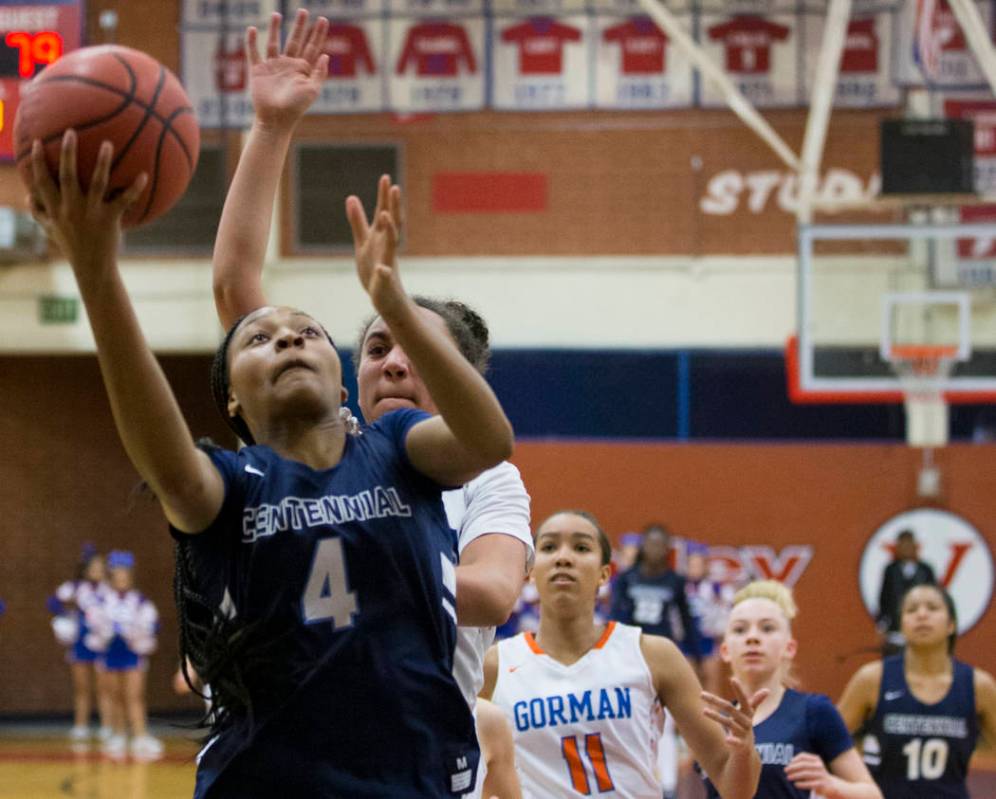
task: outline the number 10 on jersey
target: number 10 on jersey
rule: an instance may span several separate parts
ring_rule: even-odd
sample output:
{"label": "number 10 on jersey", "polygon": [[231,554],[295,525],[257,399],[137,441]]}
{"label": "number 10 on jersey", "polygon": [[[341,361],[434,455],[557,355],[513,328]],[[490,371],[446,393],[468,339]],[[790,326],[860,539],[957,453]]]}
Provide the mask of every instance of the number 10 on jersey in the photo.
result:
{"label": "number 10 on jersey", "polygon": [[305,622],[309,624],[331,620],[334,631],[352,626],[354,616],[358,611],[355,592],[349,591],[342,543],[339,538],[327,538],[319,541],[316,548],[310,572],[302,598],[302,609]]}
{"label": "number 10 on jersey", "polygon": [[[572,735],[561,738],[562,752],[567,764],[569,776],[572,787],[575,791],[584,795],[592,795],[591,784],[586,766],[581,754],[578,737]],[[614,785],[609,771],[601,738],[601,732],[584,735],[584,749],[593,774],[598,794],[614,790]]]}

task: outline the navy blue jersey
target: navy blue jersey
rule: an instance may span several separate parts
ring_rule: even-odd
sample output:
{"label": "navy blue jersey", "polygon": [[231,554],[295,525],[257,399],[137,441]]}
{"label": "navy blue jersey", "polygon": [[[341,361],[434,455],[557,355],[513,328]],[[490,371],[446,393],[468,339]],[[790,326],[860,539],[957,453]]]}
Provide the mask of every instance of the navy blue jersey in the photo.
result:
{"label": "navy blue jersey", "polygon": [[864,745],[865,760],[887,799],[968,799],[966,780],[969,762],[977,741],[978,730],[973,668],[953,659],[953,681],[947,696],[933,705],[921,703],[910,691],[905,678],[903,655],[883,659],[881,683],[875,713],[869,724]]}
{"label": "navy blue jersey", "polygon": [[[754,726],[755,746],[763,766],[755,799],[809,799],[810,791],[800,789],[791,783],[785,773],[785,768],[798,753],[812,753],[818,755],[828,767],[833,760],[853,747],[853,741],[839,712],[825,695],[787,689],[776,711],[769,717]],[[707,779],[706,786],[709,799],[716,799],[720,795]]]}
{"label": "navy blue jersey", "polygon": [[249,446],[236,453],[217,449],[209,453],[225,482],[226,496],[219,517],[200,535],[174,534],[188,551],[200,590],[263,643],[263,667],[246,671],[246,685],[253,707],[252,725],[236,716],[205,749],[198,770],[196,797],[450,797],[472,786],[478,757],[473,719],[451,672],[455,642],[455,581],[456,535],[447,523],[438,485],[416,472],[407,459],[404,442],[409,429],[428,415],[405,409],[387,415],[358,436],[348,436],[341,463],[321,472],[283,458],[266,446]]}
{"label": "navy blue jersey", "polygon": [[672,570],[651,576],[640,573],[642,568],[638,565],[618,575],[612,587],[611,617],[617,621],[640,627],[644,633],[665,637],[677,642],[685,642],[696,654],[699,650],[699,638],[698,631],[690,612],[686,595],[685,578]]}

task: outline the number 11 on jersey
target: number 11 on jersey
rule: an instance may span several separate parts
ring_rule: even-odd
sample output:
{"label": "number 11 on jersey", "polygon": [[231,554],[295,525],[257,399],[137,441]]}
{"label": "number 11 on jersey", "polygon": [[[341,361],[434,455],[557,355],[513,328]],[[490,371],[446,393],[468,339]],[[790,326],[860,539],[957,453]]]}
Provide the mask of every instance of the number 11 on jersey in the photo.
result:
{"label": "number 11 on jersey", "polygon": [[349,591],[342,543],[339,538],[326,538],[318,542],[310,572],[302,598],[302,613],[307,624],[331,620],[334,631],[352,626],[354,616],[358,611],[355,592]]}
{"label": "number 11 on jersey", "polygon": [[[564,736],[561,740],[563,755],[567,763],[571,785],[575,791],[584,795],[591,795],[591,783],[580,752],[578,736]],[[585,734],[584,746],[593,774],[598,793],[604,793],[615,789],[607,764],[600,733]]]}

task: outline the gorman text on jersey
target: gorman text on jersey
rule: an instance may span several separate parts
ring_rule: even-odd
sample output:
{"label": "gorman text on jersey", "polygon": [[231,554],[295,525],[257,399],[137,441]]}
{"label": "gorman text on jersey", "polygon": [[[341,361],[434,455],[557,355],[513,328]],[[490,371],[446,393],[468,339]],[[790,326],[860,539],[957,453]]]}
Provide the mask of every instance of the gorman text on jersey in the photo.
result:
{"label": "gorman text on jersey", "polygon": [[265,504],[245,508],[243,512],[243,543],[250,543],[262,537],[269,536],[283,530],[302,530],[308,528],[391,516],[408,517],[412,515],[411,507],[402,501],[395,488],[377,486],[371,490],[366,490],[354,495],[329,495],[317,498],[284,497],[279,504]]}
{"label": "gorman text on jersey", "polygon": [[632,717],[632,707],[629,687],[621,688],[617,687],[611,690],[602,688],[595,692],[587,690],[579,694],[572,693],[534,698],[528,701],[522,700],[516,702],[513,707],[516,728],[520,732],[565,724],[574,724],[580,721],[591,721]]}

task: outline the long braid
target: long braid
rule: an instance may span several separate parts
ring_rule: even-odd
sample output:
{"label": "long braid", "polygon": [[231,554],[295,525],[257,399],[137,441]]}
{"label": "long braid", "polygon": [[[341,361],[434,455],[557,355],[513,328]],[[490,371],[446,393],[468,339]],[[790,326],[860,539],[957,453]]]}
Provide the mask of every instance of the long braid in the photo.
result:
{"label": "long braid", "polygon": [[222,342],[216,351],[212,364],[210,378],[210,388],[216,407],[226,423],[239,439],[248,445],[255,444],[255,440],[246,423],[240,416],[232,416],[228,410],[229,391],[230,385],[228,363],[228,348],[235,333],[247,315],[243,315],[236,320],[228,330]]}

